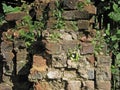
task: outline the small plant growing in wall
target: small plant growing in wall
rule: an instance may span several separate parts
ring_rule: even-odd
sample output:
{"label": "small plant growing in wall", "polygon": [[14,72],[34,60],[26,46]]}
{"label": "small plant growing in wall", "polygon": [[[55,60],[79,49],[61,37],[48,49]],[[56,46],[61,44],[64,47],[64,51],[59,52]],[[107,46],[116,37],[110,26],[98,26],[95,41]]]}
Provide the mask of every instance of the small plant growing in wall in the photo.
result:
{"label": "small plant growing in wall", "polygon": [[65,24],[62,17],[63,10],[59,1],[57,0],[56,1],[55,6],[56,4],[56,8],[57,9],[53,10],[53,15],[56,19],[57,21],[55,25],[54,23],[53,29],[60,29],[64,28]]}
{"label": "small plant growing in wall", "polygon": [[71,61],[76,61],[76,62],[80,60],[81,56],[80,53],[80,49],[79,48],[81,47],[77,47],[74,49],[69,49],[67,55],[68,59],[73,60]]}

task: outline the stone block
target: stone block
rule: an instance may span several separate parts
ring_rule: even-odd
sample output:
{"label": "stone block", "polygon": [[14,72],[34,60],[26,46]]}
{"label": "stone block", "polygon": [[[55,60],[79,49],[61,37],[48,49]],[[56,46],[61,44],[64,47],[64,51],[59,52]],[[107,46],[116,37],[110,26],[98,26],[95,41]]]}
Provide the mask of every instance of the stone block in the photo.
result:
{"label": "stone block", "polygon": [[36,70],[33,70],[33,67],[30,71],[30,73],[28,77],[29,81],[32,82],[38,82],[40,80],[44,79],[46,75],[46,73],[44,72],[40,72]]}
{"label": "stone block", "polygon": [[88,79],[88,71],[86,69],[82,68],[80,69],[78,69],[79,76],[85,79]]}
{"label": "stone block", "polygon": [[61,52],[61,54],[57,55],[52,55],[52,66],[56,68],[68,67],[67,66],[67,56],[65,52]]}
{"label": "stone block", "polygon": [[95,15],[97,13],[97,9],[94,5],[90,4],[86,5],[85,4],[84,9],[86,12],[87,10],[89,14],[91,14]]}
{"label": "stone block", "polygon": [[100,66],[111,66],[111,57],[109,56],[100,55],[98,56],[97,57],[97,65]]}
{"label": "stone block", "polygon": [[64,11],[62,15],[63,19],[68,20],[80,20],[78,19],[82,20],[86,20],[90,19],[90,16],[88,12],[86,11],[73,10],[71,11]]}
{"label": "stone block", "polygon": [[65,9],[72,9],[70,10],[74,9],[77,9],[77,4],[79,0],[63,0],[63,4]]}
{"label": "stone block", "polygon": [[78,28],[77,21],[65,21],[65,28],[68,30],[73,31],[71,30],[76,31],[78,30]]}
{"label": "stone block", "polygon": [[56,69],[57,70],[52,69],[50,70],[48,70],[47,77],[49,79],[61,79],[62,77],[62,72],[60,72],[60,71]]}
{"label": "stone block", "polygon": [[12,61],[14,59],[14,55],[13,52],[4,52],[3,54],[2,52],[3,58],[6,62]]}
{"label": "stone block", "polygon": [[90,24],[91,23],[87,20],[78,20],[77,26],[78,24],[78,29],[82,29],[83,31],[83,29],[87,30],[89,28]]}
{"label": "stone block", "polygon": [[109,81],[97,81],[97,88],[100,90],[111,90],[111,82]]}
{"label": "stone block", "polygon": [[46,71],[47,67],[46,59],[41,56],[35,55],[33,57],[33,62],[32,69],[37,71],[42,72]]}
{"label": "stone block", "polygon": [[77,78],[77,76],[76,71],[64,71],[63,76],[63,80],[67,80],[66,81]]}
{"label": "stone block", "polygon": [[67,90],[81,90],[81,85],[82,87],[81,81],[79,81],[75,80],[77,81],[71,80],[69,82],[68,80]]}
{"label": "stone block", "polygon": [[5,15],[5,20],[10,21],[14,21],[22,19],[26,14],[22,12],[18,12],[20,13],[9,13]]}
{"label": "stone block", "polygon": [[94,52],[94,46],[90,43],[81,43],[82,47],[81,50],[81,54],[84,54],[82,55],[87,54],[93,54]]}
{"label": "stone block", "polygon": [[95,76],[94,69],[95,68],[91,68],[87,71],[88,77],[88,79],[91,80],[95,78],[94,74]]}
{"label": "stone block", "polygon": [[56,20],[53,18],[47,21],[47,28],[52,29],[56,26],[54,25],[57,24],[57,20]]}
{"label": "stone block", "polygon": [[90,55],[86,57],[87,61],[89,61],[93,66],[95,62],[95,58],[94,55]]}
{"label": "stone block", "polygon": [[26,42],[22,40],[18,40],[18,39],[14,41],[14,49],[24,49],[26,47],[25,43]]}
{"label": "stone block", "polygon": [[106,66],[100,66],[102,67],[97,67],[96,72],[96,79],[99,80],[103,80],[107,81],[111,80],[111,72],[110,67]]}
{"label": "stone block", "polygon": [[61,53],[61,47],[60,43],[54,42],[46,42],[45,47],[46,47],[46,51],[50,54],[57,54]]}
{"label": "stone block", "polygon": [[71,35],[68,33],[64,33],[61,35],[61,39],[68,41],[72,41],[73,39],[72,40],[72,35]]}
{"label": "stone block", "polygon": [[62,47],[65,52],[69,52],[67,51],[71,49],[74,50],[77,46],[78,48],[78,46],[80,42],[77,40],[69,40],[71,41],[64,40],[62,43]]}
{"label": "stone block", "polygon": [[78,68],[78,64],[80,63],[74,61],[68,60],[67,61],[67,66],[68,64],[67,68],[72,68],[77,69]]}
{"label": "stone block", "polygon": [[42,82],[38,83],[39,82],[35,83],[34,88],[34,90],[52,90],[52,89],[49,84],[48,82]]}
{"label": "stone block", "polygon": [[56,2],[55,1],[51,1],[50,3],[49,1],[49,9],[51,10],[55,10],[56,8]]}
{"label": "stone block", "polygon": [[1,51],[2,53],[7,52],[12,52],[13,48],[13,42],[7,41],[5,41],[1,43]]}
{"label": "stone block", "polygon": [[14,90],[11,88],[13,87],[5,83],[1,83],[3,84],[0,84],[0,90]]}
{"label": "stone block", "polygon": [[95,86],[93,85],[95,85],[94,81],[85,81],[85,86],[86,86],[88,90],[94,90]]}

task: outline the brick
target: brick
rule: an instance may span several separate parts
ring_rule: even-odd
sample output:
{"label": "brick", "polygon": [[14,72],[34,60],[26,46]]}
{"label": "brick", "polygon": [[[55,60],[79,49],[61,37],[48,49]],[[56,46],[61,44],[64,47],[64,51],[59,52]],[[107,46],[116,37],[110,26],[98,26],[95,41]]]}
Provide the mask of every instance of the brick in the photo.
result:
{"label": "brick", "polygon": [[3,57],[6,62],[11,61],[14,59],[14,54],[11,52],[6,52],[2,53],[3,55]]}
{"label": "brick", "polygon": [[35,83],[34,85],[34,89],[37,90],[53,90],[51,89],[50,88],[50,87],[48,83],[46,82],[42,82],[40,83]]}
{"label": "brick", "polygon": [[100,90],[111,90],[111,82],[109,81],[97,81],[97,88]]}
{"label": "brick", "polygon": [[57,70],[52,69],[48,71],[47,75],[48,79],[61,79],[62,77],[62,72],[61,72],[58,70]]}
{"label": "brick", "polygon": [[78,62],[73,61],[69,60],[67,60],[67,63],[68,67],[66,68],[72,68],[77,69],[78,67]]}
{"label": "brick", "polygon": [[12,52],[13,48],[13,42],[7,41],[5,41],[1,43],[1,50],[2,54],[4,52]]}
{"label": "brick", "polygon": [[81,43],[82,47],[81,50],[81,54],[93,54],[94,52],[94,46],[90,43]]}
{"label": "brick", "polygon": [[33,64],[32,69],[38,71],[43,72],[41,71],[46,71],[47,67],[46,59],[45,59],[41,56],[34,55],[33,58]]}
{"label": "brick", "polygon": [[77,78],[77,76],[76,71],[64,71],[63,78],[63,80],[67,80],[67,81],[72,79]]}
{"label": "brick", "polygon": [[91,23],[87,20],[79,20],[77,24],[78,24],[78,29],[88,29],[90,24]]}
{"label": "brick", "polygon": [[13,87],[5,83],[1,83],[3,84],[0,84],[0,90],[14,90],[11,88]]}
{"label": "brick", "polygon": [[63,19],[68,20],[80,20],[78,19],[82,20],[86,20],[90,19],[89,13],[86,11],[73,10],[71,11],[64,11],[62,15]]}
{"label": "brick", "polygon": [[103,65],[101,66],[111,66],[111,57],[109,56],[100,55],[98,56],[97,57],[97,65],[99,66]]}
{"label": "brick", "polygon": [[111,72],[110,67],[106,66],[102,66],[100,67],[101,66],[97,67],[96,72],[96,79],[99,80],[103,80],[107,81],[111,80]]}
{"label": "brick", "polygon": [[95,86],[94,85],[94,81],[85,81],[85,86],[86,86],[88,90],[94,90]]}
{"label": "brick", "polygon": [[5,19],[8,21],[14,21],[22,19],[26,14],[22,12],[18,12],[20,13],[12,13],[6,14]]}
{"label": "brick", "polygon": [[69,48],[70,49],[74,50],[79,44],[80,42],[77,40],[65,41],[65,39],[62,43],[62,47],[64,51],[65,49],[65,52],[68,52]]}
{"label": "brick", "polygon": [[53,42],[48,42],[45,44],[46,50],[46,52],[50,54],[56,54],[61,53],[61,45],[59,43]]}
{"label": "brick", "polygon": [[67,90],[81,90],[81,81],[77,81],[72,80],[68,81]]}
{"label": "brick", "polygon": [[67,56],[65,52],[61,52],[61,54],[57,55],[52,55],[52,66],[58,68],[67,67],[67,62],[66,64],[67,60]]}
{"label": "brick", "polygon": [[77,4],[79,0],[64,0],[63,3],[65,9],[76,9],[77,8]]}
{"label": "brick", "polygon": [[91,55],[87,56],[86,60],[87,58],[87,62],[88,61],[93,65],[95,63],[95,59],[94,55]]}
{"label": "brick", "polygon": [[88,11],[89,14],[91,14],[95,15],[97,12],[97,10],[95,6],[91,4],[86,5],[84,6],[84,10]]}

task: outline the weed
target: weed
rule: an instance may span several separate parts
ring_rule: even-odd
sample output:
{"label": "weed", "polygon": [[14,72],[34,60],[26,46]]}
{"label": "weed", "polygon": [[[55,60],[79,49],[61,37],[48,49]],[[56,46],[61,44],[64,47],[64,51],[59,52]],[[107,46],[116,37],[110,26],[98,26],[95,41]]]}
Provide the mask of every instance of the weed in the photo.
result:
{"label": "weed", "polygon": [[81,57],[80,53],[80,49],[79,48],[81,47],[77,47],[74,49],[69,49],[67,55],[68,59],[72,60],[73,61],[79,61]]}
{"label": "weed", "polygon": [[20,7],[16,7],[8,6],[4,3],[2,3],[3,7],[3,10],[5,14],[10,13],[16,13],[21,11],[21,8]]}
{"label": "weed", "polygon": [[56,8],[57,9],[53,10],[53,15],[57,20],[57,22],[58,23],[54,24],[53,29],[60,29],[64,28],[65,24],[62,17],[63,10],[59,1],[57,0],[56,1]]}
{"label": "weed", "polygon": [[76,3],[78,4],[76,5],[78,10],[82,11],[85,5],[84,2],[78,2],[80,3]]}
{"label": "weed", "polygon": [[55,41],[59,41],[61,34],[57,32],[52,32],[54,33],[51,33],[49,37],[50,39],[51,40],[57,42]]}
{"label": "weed", "polygon": [[95,55],[97,55],[101,53],[103,53],[104,43],[105,42],[104,37],[100,31],[97,31],[95,36],[92,42],[92,43],[94,46],[94,51]]}

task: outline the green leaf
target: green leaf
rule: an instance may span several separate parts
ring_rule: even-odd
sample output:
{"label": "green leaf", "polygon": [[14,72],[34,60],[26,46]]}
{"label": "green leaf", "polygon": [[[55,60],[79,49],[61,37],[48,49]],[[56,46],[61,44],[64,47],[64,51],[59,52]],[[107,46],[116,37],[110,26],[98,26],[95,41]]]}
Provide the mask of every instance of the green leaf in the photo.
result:
{"label": "green leaf", "polygon": [[116,59],[119,60],[120,60],[120,53],[116,55]]}
{"label": "green leaf", "polygon": [[116,35],[112,35],[114,36],[111,36],[112,41],[116,41],[117,39]]}

